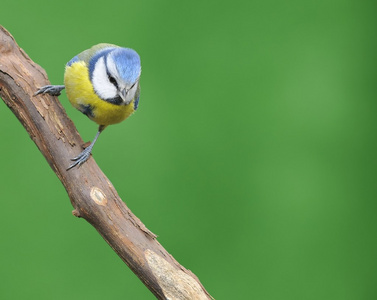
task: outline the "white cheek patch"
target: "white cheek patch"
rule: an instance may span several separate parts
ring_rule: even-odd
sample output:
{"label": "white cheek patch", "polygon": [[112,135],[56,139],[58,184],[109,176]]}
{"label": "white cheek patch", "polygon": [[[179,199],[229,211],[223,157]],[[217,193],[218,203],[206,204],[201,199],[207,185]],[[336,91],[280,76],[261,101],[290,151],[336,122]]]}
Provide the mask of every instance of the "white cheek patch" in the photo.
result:
{"label": "white cheek patch", "polygon": [[102,58],[99,58],[94,67],[93,73],[92,76],[92,81],[93,87],[98,96],[102,99],[108,99],[115,98],[117,95],[117,90],[115,86],[110,82],[108,76],[104,59],[104,57],[100,57]]}
{"label": "white cheek patch", "polygon": [[126,97],[126,101],[124,102],[129,103],[130,103],[135,96],[136,91],[137,89],[138,83],[137,83],[132,87],[133,88],[129,90]]}

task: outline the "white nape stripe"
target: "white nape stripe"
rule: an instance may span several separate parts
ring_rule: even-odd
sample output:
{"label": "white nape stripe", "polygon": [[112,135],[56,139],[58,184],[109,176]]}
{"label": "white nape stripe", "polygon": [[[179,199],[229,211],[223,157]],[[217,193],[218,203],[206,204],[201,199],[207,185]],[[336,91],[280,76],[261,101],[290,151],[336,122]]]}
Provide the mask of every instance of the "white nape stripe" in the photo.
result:
{"label": "white nape stripe", "polygon": [[121,78],[119,76],[117,68],[113,58],[110,52],[110,55],[108,55],[106,62],[107,67],[107,71],[115,78],[119,85],[120,81],[121,83]]}

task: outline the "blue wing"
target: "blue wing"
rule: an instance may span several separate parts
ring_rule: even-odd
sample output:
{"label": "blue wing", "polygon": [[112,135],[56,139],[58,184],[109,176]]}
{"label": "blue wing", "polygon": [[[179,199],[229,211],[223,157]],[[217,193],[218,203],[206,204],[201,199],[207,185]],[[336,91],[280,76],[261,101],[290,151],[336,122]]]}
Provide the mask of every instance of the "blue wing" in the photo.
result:
{"label": "blue wing", "polygon": [[138,86],[137,90],[135,94],[134,106],[134,110],[137,110],[139,104],[140,94],[140,84],[138,84]]}

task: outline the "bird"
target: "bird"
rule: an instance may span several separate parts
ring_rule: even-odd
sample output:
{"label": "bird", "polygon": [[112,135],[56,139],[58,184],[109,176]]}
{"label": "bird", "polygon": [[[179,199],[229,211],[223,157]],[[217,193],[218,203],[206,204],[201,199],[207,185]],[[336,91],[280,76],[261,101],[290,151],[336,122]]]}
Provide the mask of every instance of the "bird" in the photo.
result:
{"label": "bird", "polygon": [[136,51],[130,48],[125,48],[111,44],[103,43],[93,46],[73,57],[65,66],[64,81],[64,85],[46,85],[37,90],[35,95],[44,94],[49,94],[58,97],[65,88],[67,97],[71,104],[90,119],[99,125],[97,133],[90,145],[83,150],[79,155],[71,159],[74,162],[68,167],[67,171],[86,162],[90,157],[93,147],[99,136],[108,125],[116,124],[125,120],[137,110],[139,104],[140,92],[140,86],[139,82],[141,73],[141,64],[140,57]]}

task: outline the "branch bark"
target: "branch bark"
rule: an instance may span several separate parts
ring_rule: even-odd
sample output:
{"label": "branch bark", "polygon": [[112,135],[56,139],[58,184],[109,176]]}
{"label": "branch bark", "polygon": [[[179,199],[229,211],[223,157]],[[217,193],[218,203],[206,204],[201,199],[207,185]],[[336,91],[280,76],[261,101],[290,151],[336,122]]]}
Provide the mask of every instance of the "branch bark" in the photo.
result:
{"label": "branch bark", "polygon": [[194,274],[179,264],[158,242],[155,235],[145,227],[143,223],[134,215],[120,198],[112,184],[99,168],[92,157],[81,167],[66,171],[68,161],[82,150],[83,142],[73,123],[68,117],[57,98],[47,95],[32,96],[39,87],[49,84],[45,71],[31,60],[25,52],[18,46],[10,33],[4,28],[0,26],[0,96],[22,124],[64,186],[74,208],[73,214],[86,220],[93,226],[120,257],[158,299],[210,299],[211,297]]}

